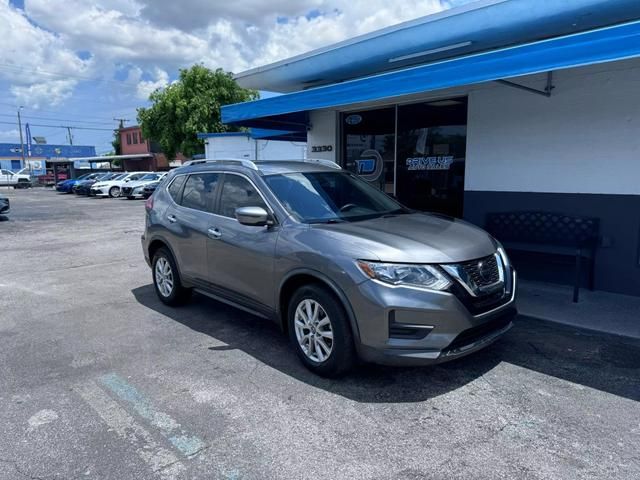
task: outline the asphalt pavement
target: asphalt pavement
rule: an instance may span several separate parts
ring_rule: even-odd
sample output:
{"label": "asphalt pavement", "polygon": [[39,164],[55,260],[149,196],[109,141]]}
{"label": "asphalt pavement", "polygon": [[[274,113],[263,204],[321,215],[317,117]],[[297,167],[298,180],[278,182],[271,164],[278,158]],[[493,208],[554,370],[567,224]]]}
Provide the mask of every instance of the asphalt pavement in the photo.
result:
{"label": "asphalt pavement", "polygon": [[347,377],[333,381],[316,377],[301,366],[282,333],[272,324],[199,295],[186,307],[171,309],[157,301],[139,244],[144,222],[144,201],[83,198],[42,189],[0,191],[11,199],[12,212],[0,222],[0,479],[402,479],[640,479],[640,340],[519,316],[513,329],[501,340],[479,353],[451,363],[429,368],[391,368],[364,364]]}

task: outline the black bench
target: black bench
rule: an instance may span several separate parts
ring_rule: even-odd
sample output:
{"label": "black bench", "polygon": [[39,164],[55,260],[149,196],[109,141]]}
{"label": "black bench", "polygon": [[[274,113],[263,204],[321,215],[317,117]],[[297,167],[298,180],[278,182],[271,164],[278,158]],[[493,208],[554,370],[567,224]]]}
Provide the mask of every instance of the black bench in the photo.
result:
{"label": "black bench", "polygon": [[570,256],[575,257],[575,279],[573,297],[574,302],[578,302],[581,276],[581,268],[583,259],[589,261],[589,289],[593,290],[594,282],[595,256],[599,240],[599,218],[580,217],[559,213],[536,211],[516,211],[510,212],[488,213],[486,219],[486,230],[501,242],[507,250],[531,252]]}

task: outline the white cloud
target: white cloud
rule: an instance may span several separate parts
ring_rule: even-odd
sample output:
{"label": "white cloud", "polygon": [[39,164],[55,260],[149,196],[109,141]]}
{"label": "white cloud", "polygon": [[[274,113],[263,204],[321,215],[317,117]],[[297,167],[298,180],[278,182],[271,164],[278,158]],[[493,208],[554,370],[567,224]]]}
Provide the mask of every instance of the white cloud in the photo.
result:
{"label": "white cloud", "polygon": [[33,25],[22,12],[9,5],[8,0],[0,0],[0,38],[2,38],[2,47],[0,51],[0,76],[11,83],[11,91],[19,102],[27,106],[33,106],[44,101],[54,105],[61,102],[70,95],[76,83],[70,76],[86,74],[91,66],[91,60],[83,61],[71,50],[65,46],[64,42],[56,35]]}
{"label": "white cloud", "polygon": [[[164,86],[177,75],[177,69],[197,63],[236,72],[275,61],[367,32],[438,11],[448,6],[447,0],[297,0],[237,0],[228,2],[205,0],[93,0],[25,0],[24,12],[10,5],[7,0],[0,0],[0,33],[3,43],[0,53],[0,77],[11,84],[9,91],[17,101],[31,106],[56,105],[66,101],[79,83],[91,79],[102,79],[113,82],[116,71],[129,70],[128,78],[123,82],[119,94],[127,94],[131,100],[146,98],[156,88]],[[82,60],[77,52],[90,52],[90,58]]]}
{"label": "white cloud", "polygon": [[0,131],[0,142],[19,142],[19,131],[16,129],[11,129],[13,130],[8,130]]}
{"label": "white cloud", "polygon": [[11,85],[10,90],[18,104],[37,109],[48,106],[58,106],[71,96],[77,81],[72,79],[63,80],[57,79],[55,80],[49,80],[45,82],[36,82],[29,85]]}
{"label": "white cloud", "polygon": [[165,87],[169,84],[169,76],[167,72],[159,68],[156,68],[154,74],[155,80],[151,80],[147,81],[143,80],[139,81],[136,89],[137,97],[144,100],[148,99],[150,94],[157,89]]}

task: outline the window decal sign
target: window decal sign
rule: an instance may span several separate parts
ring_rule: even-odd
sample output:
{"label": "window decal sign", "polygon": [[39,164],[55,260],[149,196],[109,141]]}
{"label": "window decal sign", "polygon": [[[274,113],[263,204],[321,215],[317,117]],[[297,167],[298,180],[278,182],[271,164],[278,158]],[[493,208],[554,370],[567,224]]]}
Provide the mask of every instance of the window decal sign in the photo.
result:
{"label": "window decal sign", "polygon": [[382,174],[384,165],[382,156],[377,150],[369,149],[362,152],[360,159],[356,160],[357,172],[363,179],[370,182],[374,182],[378,180]]}
{"label": "window decal sign", "polygon": [[453,162],[454,158],[453,156],[428,156],[426,157],[422,157],[406,158],[406,164],[408,171],[440,170],[448,170]]}
{"label": "window decal sign", "polygon": [[353,114],[351,115],[350,115],[345,118],[345,122],[350,125],[356,125],[362,122],[362,115]]}

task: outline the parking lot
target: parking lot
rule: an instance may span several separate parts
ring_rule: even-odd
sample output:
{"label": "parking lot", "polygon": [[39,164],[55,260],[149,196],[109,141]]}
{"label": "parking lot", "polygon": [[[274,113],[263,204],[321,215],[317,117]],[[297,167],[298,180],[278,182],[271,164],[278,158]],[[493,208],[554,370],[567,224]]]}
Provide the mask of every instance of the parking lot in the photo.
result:
{"label": "parking lot", "polygon": [[324,380],[306,371],[275,326],[197,294],[188,306],[173,310],[157,301],[139,243],[144,223],[144,202],[59,195],[48,189],[0,191],[11,199],[12,211],[0,224],[0,479],[155,479],[334,479],[567,478],[640,478],[640,341],[519,316],[513,329],[493,346],[467,358],[436,367],[412,369],[362,366],[342,380]]}

